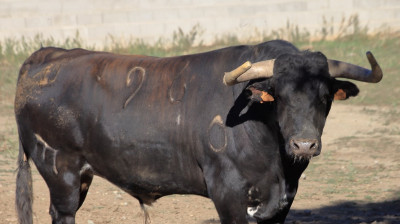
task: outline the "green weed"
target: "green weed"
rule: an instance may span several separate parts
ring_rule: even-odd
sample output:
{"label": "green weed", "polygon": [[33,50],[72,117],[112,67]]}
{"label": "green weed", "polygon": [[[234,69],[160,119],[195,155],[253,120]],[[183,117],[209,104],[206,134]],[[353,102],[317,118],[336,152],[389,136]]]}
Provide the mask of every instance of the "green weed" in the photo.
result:
{"label": "green weed", "polygon": [[[325,18],[321,30],[313,34],[288,21],[286,27],[267,33],[255,32],[254,36],[249,36],[249,41],[241,40],[233,34],[227,34],[216,38],[211,44],[205,45],[202,40],[203,28],[197,25],[186,33],[179,29],[174,32],[171,38],[161,37],[155,42],[151,44],[142,39],[132,39],[124,43],[119,42],[116,38],[110,36],[111,42],[99,50],[110,51],[123,54],[141,54],[162,57],[201,52],[231,45],[246,44],[252,44],[273,39],[284,39],[292,42],[301,49],[308,49],[322,52],[329,58],[338,59],[363,66],[369,67],[365,54],[366,51],[371,50],[379,61],[384,72],[384,78],[381,83],[372,85],[365,83],[355,82],[361,89],[359,96],[343,103],[369,105],[384,105],[395,106],[400,104],[400,98],[396,97],[400,94],[400,88],[397,84],[400,80],[397,73],[400,69],[397,56],[400,43],[400,34],[386,30],[373,35],[367,35],[368,27],[361,27],[357,16],[352,16],[347,19],[343,18],[340,27],[335,30],[332,23]],[[20,40],[8,39],[0,43],[0,101],[4,101],[8,104],[12,104],[12,100],[14,93],[18,71],[20,66],[29,55],[42,46],[55,46],[69,49],[79,47],[93,49],[95,48],[85,43],[77,32],[75,37],[60,41],[38,35],[32,39],[22,38]]]}

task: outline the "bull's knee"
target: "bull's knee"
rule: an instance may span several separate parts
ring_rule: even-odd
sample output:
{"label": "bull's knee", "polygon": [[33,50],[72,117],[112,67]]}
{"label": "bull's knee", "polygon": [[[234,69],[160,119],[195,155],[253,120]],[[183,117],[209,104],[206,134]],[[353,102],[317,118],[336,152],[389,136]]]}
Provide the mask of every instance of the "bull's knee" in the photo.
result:
{"label": "bull's knee", "polygon": [[52,224],[75,224],[75,214],[66,214],[57,210],[55,206],[52,204],[50,205],[49,214],[51,215],[52,219]]}
{"label": "bull's knee", "polygon": [[49,212],[51,216],[53,221],[52,223],[67,223],[65,224],[75,223],[74,217],[79,206],[80,196],[80,176],[76,172],[64,171],[60,171],[56,178],[51,180],[47,180],[49,184],[50,194],[50,198],[51,204]]}

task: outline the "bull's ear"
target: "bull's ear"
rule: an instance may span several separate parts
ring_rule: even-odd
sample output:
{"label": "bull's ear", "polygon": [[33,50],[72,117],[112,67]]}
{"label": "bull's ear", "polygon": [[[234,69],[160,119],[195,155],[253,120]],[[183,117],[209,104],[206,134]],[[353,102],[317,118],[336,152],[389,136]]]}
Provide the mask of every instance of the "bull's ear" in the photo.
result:
{"label": "bull's ear", "polygon": [[269,87],[268,83],[254,83],[246,88],[247,92],[248,90],[250,100],[261,103],[274,101],[274,97],[272,95],[272,88]]}
{"label": "bull's ear", "polygon": [[352,82],[335,80],[334,83],[333,89],[334,91],[334,100],[345,100],[349,98],[349,97],[356,96],[359,92],[359,90],[357,86],[353,83]]}

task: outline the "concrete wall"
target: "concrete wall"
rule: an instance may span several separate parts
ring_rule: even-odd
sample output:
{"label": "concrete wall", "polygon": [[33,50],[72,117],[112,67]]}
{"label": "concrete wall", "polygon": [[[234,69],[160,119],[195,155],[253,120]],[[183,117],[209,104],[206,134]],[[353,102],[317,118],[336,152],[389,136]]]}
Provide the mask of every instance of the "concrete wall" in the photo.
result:
{"label": "concrete wall", "polygon": [[245,0],[112,0],[0,0],[0,40],[7,38],[20,38],[24,36],[30,38],[40,33],[45,37],[51,36],[57,40],[63,40],[68,37],[74,37],[77,31],[88,44],[104,45],[110,35],[117,39],[141,38],[150,41],[163,37],[170,38],[179,27],[186,33],[198,23],[204,32],[202,38],[208,41],[213,40],[214,37],[229,33],[245,38],[256,33],[269,32],[286,26],[288,21],[314,33],[323,26],[323,17],[337,29],[343,17],[349,18],[351,15],[358,14],[362,26],[368,26],[370,31],[375,31],[383,26],[391,27],[396,30],[400,29],[400,0]]}

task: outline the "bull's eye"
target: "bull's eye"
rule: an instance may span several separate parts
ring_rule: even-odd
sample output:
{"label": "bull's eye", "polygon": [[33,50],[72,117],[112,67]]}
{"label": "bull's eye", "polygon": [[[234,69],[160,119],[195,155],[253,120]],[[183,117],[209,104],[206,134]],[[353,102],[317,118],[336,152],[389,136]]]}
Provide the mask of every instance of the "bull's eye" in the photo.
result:
{"label": "bull's eye", "polygon": [[328,100],[327,96],[325,95],[321,97],[321,102],[324,104],[326,104]]}
{"label": "bull's eye", "polygon": [[321,103],[326,104],[331,101],[332,101],[332,97],[328,89],[325,85],[320,85],[319,88],[319,96]]}

